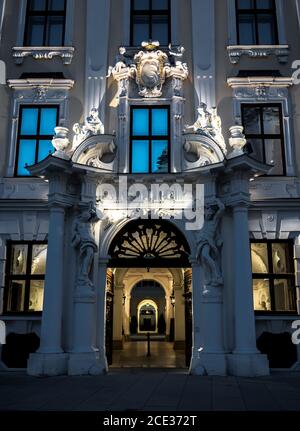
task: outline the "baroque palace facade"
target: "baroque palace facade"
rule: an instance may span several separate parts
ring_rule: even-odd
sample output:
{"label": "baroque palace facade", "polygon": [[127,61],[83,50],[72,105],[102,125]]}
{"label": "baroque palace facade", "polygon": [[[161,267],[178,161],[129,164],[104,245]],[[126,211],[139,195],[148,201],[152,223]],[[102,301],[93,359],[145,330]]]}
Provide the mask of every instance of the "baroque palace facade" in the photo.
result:
{"label": "baroque palace facade", "polygon": [[298,83],[300,59],[300,0],[0,0],[1,115],[0,136],[0,228],[1,320],[5,322],[7,337],[1,351],[0,370],[26,369],[30,375],[88,374],[95,375],[107,372],[124,348],[149,332],[154,339],[161,338],[162,347],[171,343],[174,355],[184,357],[184,366],[193,374],[258,376],[269,374],[271,368],[299,369],[300,347],[291,340],[300,311],[300,151],[298,141],[300,130],[300,92]]}

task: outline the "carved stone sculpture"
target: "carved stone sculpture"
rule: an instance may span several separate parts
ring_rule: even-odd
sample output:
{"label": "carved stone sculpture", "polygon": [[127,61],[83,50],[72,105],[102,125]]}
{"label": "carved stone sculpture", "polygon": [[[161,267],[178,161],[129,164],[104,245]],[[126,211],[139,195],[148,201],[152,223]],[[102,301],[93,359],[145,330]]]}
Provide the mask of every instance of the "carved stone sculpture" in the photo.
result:
{"label": "carved stone sculpture", "polygon": [[219,231],[219,226],[222,215],[224,213],[225,207],[223,203],[217,198],[215,202],[205,207],[205,222],[197,241],[197,258],[203,267],[206,289],[209,290],[209,287],[217,287],[223,284],[223,281],[221,267],[221,252],[222,242]]}
{"label": "carved stone sculpture", "polygon": [[86,139],[91,136],[95,135],[104,134],[104,126],[102,122],[99,117],[98,110],[99,109],[93,108],[90,111],[89,115],[86,119],[86,123],[83,125],[79,123],[75,123],[73,127],[74,136],[73,138],[72,149],[73,151]]}
{"label": "carved stone sculpture", "polygon": [[82,293],[87,293],[93,289],[93,283],[89,277],[92,267],[94,256],[98,249],[94,236],[94,229],[95,223],[101,219],[101,215],[91,202],[89,207],[82,210],[80,214],[76,218],[74,222],[73,229],[72,246],[79,250],[79,267],[77,277],[77,289]]}
{"label": "carved stone sculpture", "polygon": [[184,48],[180,47],[173,49],[170,45],[168,51],[164,52],[159,49],[160,45],[158,41],[141,42],[142,49],[132,57],[126,53],[126,49],[122,47],[119,50],[120,55],[117,57],[115,65],[109,67],[108,76],[112,75],[114,79],[119,82],[119,96],[124,93],[124,81],[128,81],[129,78],[134,79],[139,89],[139,95],[146,98],[160,97],[162,94],[162,87],[167,77],[173,77],[182,81],[186,79],[188,75],[188,71],[186,63],[182,63],[179,59],[184,54]]}
{"label": "carved stone sculpture", "polygon": [[209,112],[207,109],[207,105],[201,102],[199,108],[197,109],[198,115],[196,120],[194,124],[185,126],[185,131],[191,130],[195,133],[205,135],[213,139],[219,146],[223,151],[226,155],[226,146],[224,138],[222,132],[222,124],[220,116],[217,115],[217,110],[215,106]]}

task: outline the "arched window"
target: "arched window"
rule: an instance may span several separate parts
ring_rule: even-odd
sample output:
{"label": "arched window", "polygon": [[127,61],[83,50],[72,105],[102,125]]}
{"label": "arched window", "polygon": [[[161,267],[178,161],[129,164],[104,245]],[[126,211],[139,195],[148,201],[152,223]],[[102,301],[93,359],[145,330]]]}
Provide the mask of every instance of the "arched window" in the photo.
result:
{"label": "arched window", "polygon": [[173,225],[169,222],[161,220],[135,220],[126,225],[114,239],[111,244],[109,251],[111,258],[109,267],[125,267],[129,266],[142,267],[190,267],[188,258],[190,253],[189,245],[180,231]]}

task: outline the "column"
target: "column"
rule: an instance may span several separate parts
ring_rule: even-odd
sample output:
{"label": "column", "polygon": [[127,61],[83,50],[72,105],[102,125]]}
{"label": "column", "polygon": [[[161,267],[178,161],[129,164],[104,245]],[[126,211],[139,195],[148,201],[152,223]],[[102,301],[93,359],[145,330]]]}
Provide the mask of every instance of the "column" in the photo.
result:
{"label": "column", "polygon": [[66,373],[66,365],[67,356],[63,352],[61,345],[62,317],[63,286],[64,250],[64,232],[65,208],[57,203],[50,206],[48,243],[44,294],[44,298],[41,329],[41,338],[40,347],[37,353],[30,355],[28,363],[28,374],[35,375],[57,375]]}
{"label": "column", "polygon": [[86,25],[86,73],[85,96],[85,116],[87,116],[91,108],[99,108],[99,112],[101,120],[105,125],[105,102],[107,66],[109,29],[110,19],[110,0],[87,0]]}
{"label": "column", "polygon": [[106,326],[105,328],[106,316],[106,282],[107,260],[100,260],[98,267],[98,276],[97,299],[97,335],[97,344],[99,355],[99,360],[101,364],[104,372],[108,370],[106,355],[105,338],[105,334]]}
{"label": "column", "polygon": [[197,100],[195,100],[195,107],[198,107],[200,102],[206,103],[209,109],[216,105],[215,84],[215,0],[192,0],[192,33],[194,73],[195,89],[197,96]]}
{"label": "column", "polygon": [[192,354],[190,366],[190,374],[202,374],[202,368],[199,369],[199,350],[202,346],[201,327],[202,300],[203,284],[203,272],[201,267],[196,259],[191,259],[192,271],[192,305],[193,327],[193,341]]}
{"label": "column", "polygon": [[171,309],[171,303],[170,298],[167,294],[165,297],[166,304],[165,308],[165,312],[166,330],[166,336],[168,337],[170,333],[170,324],[171,312],[170,307]]}
{"label": "column", "polygon": [[234,276],[235,298],[235,353],[257,353],[255,327],[255,320],[253,300],[251,261],[248,225],[248,209],[247,205],[238,205],[233,208],[234,247]]}
{"label": "column", "polygon": [[175,303],[175,332],[174,349],[185,349],[185,301],[183,295],[183,290],[182,286],[174,285]]}
{"label": "column", "polygon": [[269,374],[269,369],[267,357],[259,353],[256,347],[255,319],[253,299],[252,274],[248,222],[248,207],[247,202],[237,202],[233,207],[233,257],[234,291],[235,347],[233,354],[228,356],[230,373],[234,375],[249,376],[264,375]]}
{"label": "column", "polygon": [[113,325],[113,349],[123,350],[123,337],[122,333],[123,321],[123,285],[118,285],[120,286],[115,286],[114,293],[114,303],[113,308],[114,306]]}
{"label": "column", "polygon": [[131,295],[127,294],[125,298],[125,303],[123,308],[124,320],[123,318],[124,326],[124,331],[125,339],[129,337],[130,335],[130,305]]}

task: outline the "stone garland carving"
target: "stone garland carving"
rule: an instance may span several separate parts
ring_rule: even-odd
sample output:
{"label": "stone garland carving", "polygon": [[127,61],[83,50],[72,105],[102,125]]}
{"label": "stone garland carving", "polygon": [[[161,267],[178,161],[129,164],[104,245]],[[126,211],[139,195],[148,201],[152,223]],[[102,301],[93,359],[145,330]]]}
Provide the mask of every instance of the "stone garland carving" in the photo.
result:
{"label": "stone garland carving", "polygon": [[181,80],[187,79],[188,73],[187,64],[177,59],[182,57],[185,48],[179,47],[173,50],[170,44],[167,53],[159,49],[159,42],[143,42],[141,50],[133,56],[127,53],[124,47],[119,48],[119,54],[116,59],[115,67],[110,66],[107,77],[111,76],[119,82],[119,96],[125,95],[127,88],[126,83],[129,78],[134,79],[139,89],[139,95],[146,98],[154,98],[162,96],[162,87],[167,77],[174,77]]}
{"label": "stone garland carving", "polygon": [[82,209],[81,213],[75,218],[73,226],[72,246],[79,251],[79,265],[76,282],[77,289],[80,293],[85,294],[91,293],[94,289],[94,285],[90,278],[94,255],[98,251],[98,247],[94,237],[95,234],[94,229],[96,223],[102,219],[102,215],[91,202],[89,206],[90,207]]}
{"label": "stone garland carving", "polygon": [[206,290],[208,293],[211,288],[222,286],[223,280],[221,266],[221,255],[222,241],[219,230],[220,220],[225,210],[225,206],[219,199],[215,199],[215,201],[210,204],[205,206],[205,212],[204,216],[205,220],[204,225],[198,237],[197,246],[197,254],[196,256],[200,263],[203,267]]}
{"label": "stone garland carving", "polygon": [[201,103],[197,110],[198,114],[197,118],[194,124],[185,126],[185,132],[192,130],[196,134],[202,134],[207,136],[213,139],[226,154],[226,145],[225,140],[222,133],[222,124],[220,116],[217,115],[217,110],[215,106],[209,111],[207,110],[207,106],[205,103]]}
{"label": "stone garland carving", "polygon": [[90,111],[89,115],[86,119],[86,123],[83,125],[76,122],[73,126],[73,130],[74,134],[72,146],[73,152],[80,144],[82,142],[86,139],[91,136],[100,134],[104,134],[104,126],[102,122],[99,117],[98,110],[99,109],[93,108]]}

